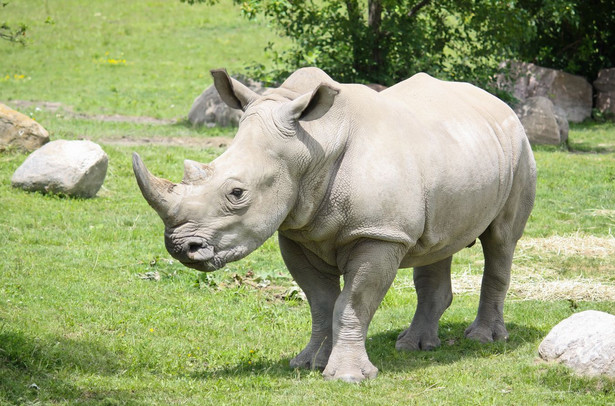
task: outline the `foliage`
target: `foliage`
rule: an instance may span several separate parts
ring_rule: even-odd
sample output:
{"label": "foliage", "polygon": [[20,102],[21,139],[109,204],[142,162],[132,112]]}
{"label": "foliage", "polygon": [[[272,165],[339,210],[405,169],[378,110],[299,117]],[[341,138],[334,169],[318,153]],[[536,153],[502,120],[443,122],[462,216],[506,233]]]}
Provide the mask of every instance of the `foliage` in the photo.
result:
{"label": "foliage", "polygon": [[[291,38],[292,48],[279,52],[271,43],[269,49],[278,68],[272,71],[261,66],[254,66],[252,75],[270,81],[283,79],[292,71],[302,66],[314,65],[322,68],[338,80],[346,82],[393,84],[419,71],[424,71],[441,78],[468,81],[489,89],[492,75],[497,71],[498,63],[507,59],[519,59],[585,76],[593,81],[601,68],[612,67],[615,63],[615,13],[610,12],[613,7],[612,0],[460,0],[371,0],[362,2],[355,0],[336,1],[292,0],[235,0],[246,17],[253,18],[263,14],[283,37]],[[214,4],[217,0],[181,0],[193,4],[199,2]]]}
{"label": "foliage", "polygon": [[528,40],[523,41],[519,49],[521,58],[543,66],[564,70],[574,74],[585,75],[591,82],[595,79],[599,70],[615,66],[615,14],[613,10],[614,4],[612,0],[519,0],[520,6],[526,9],[533,17],[535,34]]}
{"label": "foliage", "polygon": [[[514,55],[518,41],[530,33],[528,16],[525,10],[514,7],[515,2],[496,0],[483,1],[473,0],[408,1],[372,0],[366,3],[353,0],[343,1],[254,1],[241,2],[245,16],[252,18],[260,14],[266,16],[282,35],[291,39],[293,45],[290,50],[274,54],[278,69],[272,76],[277,79],[285,77],[289,72],[301,66],[314,65],[323,69],[340,81],[391,84],[406,78],[419,71],[426,71],[440,78],[464,80],[485,86],[501,60]],[[206,0],[189,0],[193,3]]]}

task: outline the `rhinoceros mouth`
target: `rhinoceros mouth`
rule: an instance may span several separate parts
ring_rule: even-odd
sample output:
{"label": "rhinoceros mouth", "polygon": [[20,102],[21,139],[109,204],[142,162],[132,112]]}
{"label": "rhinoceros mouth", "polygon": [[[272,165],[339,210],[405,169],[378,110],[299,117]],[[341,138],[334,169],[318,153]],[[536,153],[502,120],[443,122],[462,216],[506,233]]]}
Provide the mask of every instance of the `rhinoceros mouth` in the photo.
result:
{"label": "rhinoceros mouth", "polygon": [[181,262],[183,265],[196,270],[203,272],[211,272],[217,270],[221,268],[226,264],[224,263],[213,263],[210,261],[206,261],[208,262]]}
{"label": "rhinoceros mouth", "polygon": [[184,266],[204,272],[211,272],[223,268],[226,264],[240,259],[246,256],[250,252],[244,247],[236,247],[230,250],[222,252],[216,252],[214,256],[204,261],[194,260],[184,260],[180,261]]}

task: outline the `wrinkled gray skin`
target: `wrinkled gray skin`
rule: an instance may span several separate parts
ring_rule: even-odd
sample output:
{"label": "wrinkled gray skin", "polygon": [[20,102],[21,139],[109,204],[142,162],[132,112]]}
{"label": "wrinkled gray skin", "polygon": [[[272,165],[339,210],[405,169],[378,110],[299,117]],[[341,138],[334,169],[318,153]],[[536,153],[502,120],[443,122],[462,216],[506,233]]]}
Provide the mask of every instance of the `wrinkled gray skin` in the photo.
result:
{"label": "wrinkled gray skin", "polygon": [[[509,337],[503,319],[503,304],[509,281],[513,252],[534,203],[536,169],[530,146],[517,116],[500,100],[469,84],[444,82],[421,73],[380,93],[361,85],[339,84],[317,68],[304,68],[292,74],[282,86],[259,96],[220,70],[212,71],[217,90],[228,105],[245,111],[233,142],[228,150],[208,165],[186,160],[184,180],[179,185],[150,175],[136,153],[132,162],[143,195],[165,222],[165,243],[170,253],[187,266],[203,271],[212,271],[248,255],[277,231],[282,255],[289,270],[308,298],[312,316],[312,337],[303,351],[290,361],[292,367],[324,369],[324,377],[354,382],[376,377],[378,369],[369,361],[364,344],[369,324],[399,268],[413,267],[418,303],[411,325],[397,338],[397,350],[428,350],[439,346],[438,321],[452,300],[450,271],[452,255],[480,238],[484,252],[485,266],[477,317],[466,331],[467,338],[487,342]],[[344,277],[344,287],[340,290],[340,277]]]}

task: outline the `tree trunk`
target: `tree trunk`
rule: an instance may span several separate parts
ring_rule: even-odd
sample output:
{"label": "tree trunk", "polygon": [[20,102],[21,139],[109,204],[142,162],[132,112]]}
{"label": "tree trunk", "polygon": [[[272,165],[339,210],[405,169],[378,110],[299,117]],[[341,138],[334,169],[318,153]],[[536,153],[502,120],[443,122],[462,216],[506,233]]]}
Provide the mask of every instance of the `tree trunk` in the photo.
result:
{"label": "tree trunk", "polygon": [[379,71],[384,67],[383,48],[383,44],[382,42],[384,37],[381,30],[383,6],[382,5],[382,0],[368,0],[368,27],[370,31],[371,41],[371,56],[371,64],[373,67],[373,74],[376,78],[380,76]]}

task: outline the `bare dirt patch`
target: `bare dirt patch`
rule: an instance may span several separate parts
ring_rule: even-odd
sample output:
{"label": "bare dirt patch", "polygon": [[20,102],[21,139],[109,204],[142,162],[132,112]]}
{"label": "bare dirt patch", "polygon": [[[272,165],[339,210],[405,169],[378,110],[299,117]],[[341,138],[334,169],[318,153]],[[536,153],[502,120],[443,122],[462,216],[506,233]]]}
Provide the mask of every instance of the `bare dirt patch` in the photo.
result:
{"label": "bare dirt patch", "polygon": [[[89,114],[77,112],[72,107],[59,102],[38,101],[12,100],[8,102],[0,102],[16,109],[36,109],[45,110],[59,115],[65,117],[79,119],[109,122],[124,122],[140,124],[168,125],[175,124],[180,120],[176,119],[160,119],[152,117],[142,116],[131,116],[115,114],[110,115],[100,114]],[[233,139],[225,137],[163,137],[159,136],[141,137],[131,137],[123,136],[121,137],[83,138],[107,145],[128,146],[159,145],[164,146],[177,146],[203,148],[227,148]]]}
{"label": "bare dirt patch", "polygon": [[152,117],[142,116],[131,116],[116,114],[107,115],[103,114],[89,114],[76,112],[72,106],[65,105],[59,102],[38,101],[12,100],[7,102],[0,102],[15,109],[32,108],[44,110],[60,114],[66,117],[79,119],[92,120],[107,122],[127,122],[139,124],[155,124],[164,125],[177,123],[178,119],[160,119]]}
{"label": "bare dirt patch", "polygon": [[200,148],[226,148],[232,142],[232,138],[224,137],[145,137],[126,137],[110,137],[96,138],[96,142],[103,144],[121,146],[137,146],[150,145],[173,146],[191,147]]}

